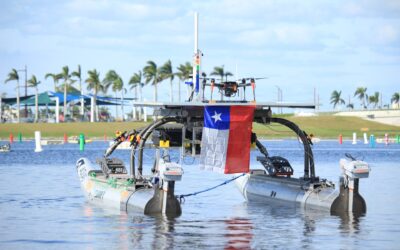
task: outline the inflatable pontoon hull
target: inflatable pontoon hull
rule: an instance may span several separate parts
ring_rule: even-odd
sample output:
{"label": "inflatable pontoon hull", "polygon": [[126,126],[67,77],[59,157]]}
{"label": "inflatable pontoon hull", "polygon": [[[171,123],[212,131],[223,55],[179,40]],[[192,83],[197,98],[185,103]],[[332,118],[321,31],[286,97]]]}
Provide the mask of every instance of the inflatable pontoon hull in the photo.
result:
{"label": "inflatable pontoon hull", "polygon": [[119,179],[118,176],[105,178],[105,177],[101,170],[98,170],[94,168],[89,160],[85,158],[82,158],[77,161],[77,170],[81,185],[81,187],[86,197],[89,202],[104,207],[118,209],[122,211],[131,212],[142,212],[149,215],[154,214],[181,215],[181,209],[180,204],[174,195],[174,182],[165,182],[166,187],[161,188],[157,185],[152,186],[148,185],[141,186],[126,179]]}
{"label": "inflatable pontoon hull", "polygon": [[366,213],[366,205],[364,200],[358,192],[358,188],[359,178],[349,182],[343,177],[340,178],[340,188],[336,190],[334,184],[325,180],[312,183],[299,178],[271,176],[267,175],[264,170],[252,170],[250,173],[236,180],[236,184],[246,200],[251,201],[278,202],[287,202],[299,205],[305,209],[317,209],[329,211],[334,214],[343,212]]}

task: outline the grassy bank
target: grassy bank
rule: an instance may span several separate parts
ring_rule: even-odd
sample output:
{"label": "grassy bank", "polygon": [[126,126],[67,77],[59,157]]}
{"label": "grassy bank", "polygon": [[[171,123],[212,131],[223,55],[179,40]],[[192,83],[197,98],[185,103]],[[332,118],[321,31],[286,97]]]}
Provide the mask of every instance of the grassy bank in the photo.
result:
{"label": "grassy bank", "polygon": [[[367,132],[368,134],[373,134],[377,137],[383,137],[387,133],[393,136],[394,135],[400,134],[400,127],[387,125],[362,119],[357,117],[349,117],[326,115],[310,117],[285,117],[285,118],[299,125],[299,127],[308,133],[324,139],[334,139],[338,138],[339,134],[343,134],[343,138],[350,139],[352,135],[355,131],[360,137],[363,132]],[[253,129],[254,132],[268,138],[294,137],[295,135],[288,128],[275,124],[266,125],[256,124]]]}
{"label": "grassy bank", "polygon": [[8,139],[11,132],[16,139],[18,134],[18,133],[22,133],[23,138],[34,138],[34,131],[41,131],[42,137],[45,138],[63,138],[65,132],[69,136],[77,136],[82,132],[86,138],[103,138],[105,134],[109,138],[114,137],[116,131],[118,130],[122,131],[140,128],[146,125],[148,123],[140,122],[126,122],[94,123],[84,122],[82,123],[61,123],[57,124],[53,123],[34,123],[12,124],[0,124],[0,138],[4,139]]}
{"label": "grassy bank", "polygon": [[[7,141],[11,132],[16,139],[19,132],[22,133],[23,138],[34,138],[34,131],[41,131],[44,138],[63,138],[65,132],[69,136],[76,136],[82,133],[88,138],[97,138],[102,139],[105,135],[109,138],[113,137],[116,130],[128,130],[140,128],[147,124],[143,122],[115,122],[111,123],[69,123],[51,124],[41,123],[37,124],[33,123],[17,124],[0,124],[0,139]],[[285,118],[294,122],[309,134],[313,134],[317,137],[327,139],[337,139],[340,133],[345,138],[351,138],[353,132],[357,132],[359,135],[366,130],[368,134],[373,134],[377,137],[383,137],[385,133],[389,133],[391,136],[400,134],[400,127],[387,125],[379,123],[368,121],[355,117],[346,117],[326,115],[312,117],[303,117],[285,116]],[[254,124],[253,130],[259,137],[266,138],[286,138],[295,137],[294,133],[285,127],[277,124],[262,125],[260,124]]]}

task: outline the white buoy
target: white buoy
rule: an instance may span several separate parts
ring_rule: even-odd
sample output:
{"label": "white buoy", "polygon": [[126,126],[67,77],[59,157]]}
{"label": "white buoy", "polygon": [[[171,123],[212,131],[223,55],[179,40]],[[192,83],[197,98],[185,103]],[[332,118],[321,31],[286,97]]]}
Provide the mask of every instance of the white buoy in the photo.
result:
{"label": "white buoy", "polygon": [[41,152],[43,150],[41,146],[41,132],[39,131],[35,131],[35,152]]}
{"label": "white buoy", "polygon": [[353,139],[352,144],[357,144],[357,135],[354,131],[353,135]]}
{"label": "white buoy", "polygon": [[368,144],[368,142],[367,133],[365,133],[363,134],[364,140],[364,144]]}
{"label": "white buoy", "polygon": [[388,145],[389,143],[389,137],[387,133],[385,133],[385,145]]}

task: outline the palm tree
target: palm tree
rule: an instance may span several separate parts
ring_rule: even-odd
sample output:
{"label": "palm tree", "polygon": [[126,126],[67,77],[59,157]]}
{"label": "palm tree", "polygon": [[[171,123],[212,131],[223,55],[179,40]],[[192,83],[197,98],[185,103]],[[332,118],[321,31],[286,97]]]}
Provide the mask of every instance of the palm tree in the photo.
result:
{"label": "palm tree", "polygon": [[339,91],[336,91],[336,90],[332,92],[331,97],[331,102],[329,103],[333,104],[333,108],[337,107],[335,106],[338,105],[345,104],[344,98],[343,100],[341,97],[341,93],[343,92]]}
{"label": "palm tree", "polygon": [[348,110],[353,110],[354,109],[354,105],[351,101],[351,97],[349,94],[348,104],[345,106],[350,109]]}
{"label": "palm tree", "polygon": [[61,74],[58,74],[48,73],[45,75],[45,79],[48,79],[46,78],[51,77],[53,79],[54,85],[54,91],[57,92],[57,87],[58,81],[62,78]]}
{"label": "palm tree", "polygon": [[366,94],[367,88],[363,87],[358,87],[355,92],[354,94],[354,98],[355,96],[359,96],[358,97],[362,102],[362,107],[364,108],[366,107],[365,102],[366,99],[368,99]]}
{"label": "palm tree", "polygon": [[[222,84],[223,80],[224,76],[227,82],[227,76],[232,76],[233,74],[229,72],[225,72],[224,70],[224,66],[223,65],[220,67],[214,67],[214,69],[211,73],[210,75],[220,76],[220,80]],[[223,95],[221,91],[221,100],[223,100]]]}
{"label": "palm tree", "polygon": [[224,67],[223,65],[220,67],[214,67],[214,69],[211,73],[210,75],[220,76],[221,80],[221,84],[223,81],[224,76],[227,82],[227,78],[228,76],[232,76],[234,75],[230,72],[226,72],[224,71]]}
{"label": "palm tree", "polygon": [[168,60],[160,69],[161,78],[164,79],[170,79],[170,101],[173,102],[173,86],[172,82],[174,79],[175,74],[173,72],[171,60]]}
{"label": "palm tree", "polygon": [[158,100],[157,85],[162,79],[160,76],[160,71],[157,67],[156,63],[152,61],[148,61],[146,66],[144,67],[143,71],[145,78],[145,80],[146,84],[152,82],[152,84],[154,87],[154,101],[157,102]]}
{"label": "palm tree", "polygon": [[84,81],[88,84],[87,87],[88,90],[94,90],[93,99],[95,107],[94,111],[95,111],[94,119],[95,121],[98,119],[97,104],[96,106],[97,99],[97,95],[99,92],[100,91],[105,92],[106,89],[102,84],[100,80],[100,73],[95,69],[88,71],[88,78]]}
{"label": "palm tree", "polygon": [[177,75],[179,79],[178,90],[178,102],[180,102],[181,98],[180,93],[181,95],[180,86],[180,81],[184,81],[189,78],[192,73],[193,69],[193,68],[190,62],[187,62],[184,64],[179,65],[178,70],[179,71],[175,74]]}
{"label": "palm tree", "polygon": [[38,116],[39,112],[38,105],[38,86],[41,82],[37,80],[36,76],[34,75],[33,74],[30,80],[28,80],[28,86],[31,87],[35,88],[35,123],[38,122]]}
{"label": "palm tree", "polygon": [[376,108],[379,102],[379,92],[375,92],[373,96],[369,96],[368,99],[370,104],[374,104],[374,108]]}
{"label": "palm tree", "polygon": [[[121,91],[121,104],[122,120],[124,120],[123,104],[123,89],[124,91],[123,84],[124,86],[122,78],[117,74],[115,70],[109,70],[106,75],[103,81],[103,83],[106,89],[107,89],[110,87],[112,88],[113,92]],[[118,115],[118,112],[116,108],[116,115]]]}
{"label": "palm tree", "polygon": [[[144,84],[142,81],[142,71],[137,72],[139,73],[134,73],[134,75],[130,78],[129,85],[131,85],[130,90],[135,89],[135,98],[137,101],[137,88],[139,85],[139,91],[140,99],[138,100],[142,101],[142,88]],[[142,115],[142,108],[140,108],[139,111],[139,117],[143,116]],[[134,113],[134,117],[136,114],[136,108],[135,106]]]}
{"label": "palm tree", "polygon": [[[66,85],[67,89],[67,93],[70,94],[78,95],[80,94],[80,90],[69,84]],[[64,90],[65,84],[63,83],[61,84],[56,88],[57,92],[63,92]],[[76,81],[72,80],[71,79],[71,83],[73,83]]]}
{"label": "palm tree", "polygon": [[68,66],[64,66],[62,69],[62,72],[60,74],[62,79],[64,79],[64,116],[66,116],[67,112],[67,93],[68,83],[70,82],[71,78],[71,73],[70,75]]}
{"label": "palm tree", "polygon": [[12,69],[12,71],[8,74],[8,78],[5,81],[6,84],[9,81],[17,81],[17,121],[19,124],[20,120],[20,95],[19,82],[19,78],[18,71],[16,69]]}
{"label": "palm tree", "polygon": [[391,99],[391,102],[394,104],[399,104],[400,102],[400,94],[399,92],[395,92],[397,93],[394,93]]}
{"label": "palm tree", "polygon": [[84,99],[82,95],[83,95],[83,90],[81,82],[82,78],[80,77],[82,77],[81,72],[81,67],[79,64],[78,67],[77,71],[72,72],[71,74],[72,76],[77,78],[79,81],[79,87],[80,95],[82,96],[81,99],[81,108],[80,112],[83,117],[84,113]]}

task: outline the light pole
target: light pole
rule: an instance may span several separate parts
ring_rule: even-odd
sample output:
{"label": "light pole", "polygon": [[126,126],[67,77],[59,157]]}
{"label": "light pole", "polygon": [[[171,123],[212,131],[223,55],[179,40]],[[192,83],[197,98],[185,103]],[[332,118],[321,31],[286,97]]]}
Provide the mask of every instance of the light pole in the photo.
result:
{"label": "light pole", "polygon": [[[16,70],[19,72],[25,72],[25,99],[27,95],[27,68],[26,64],[24,69]],[[25,118],[27,118],[27,104],[25,104]]]}
{"label": "light pole", "polygon": [[[280,87],[276,85],[274,86],[276,87],[278,92],[277,93],[277,100],[278,102],[282,102],[283,97],[282,96],[282,91]],[[280,114],[282,114],[282,107],[280,107]]]}

